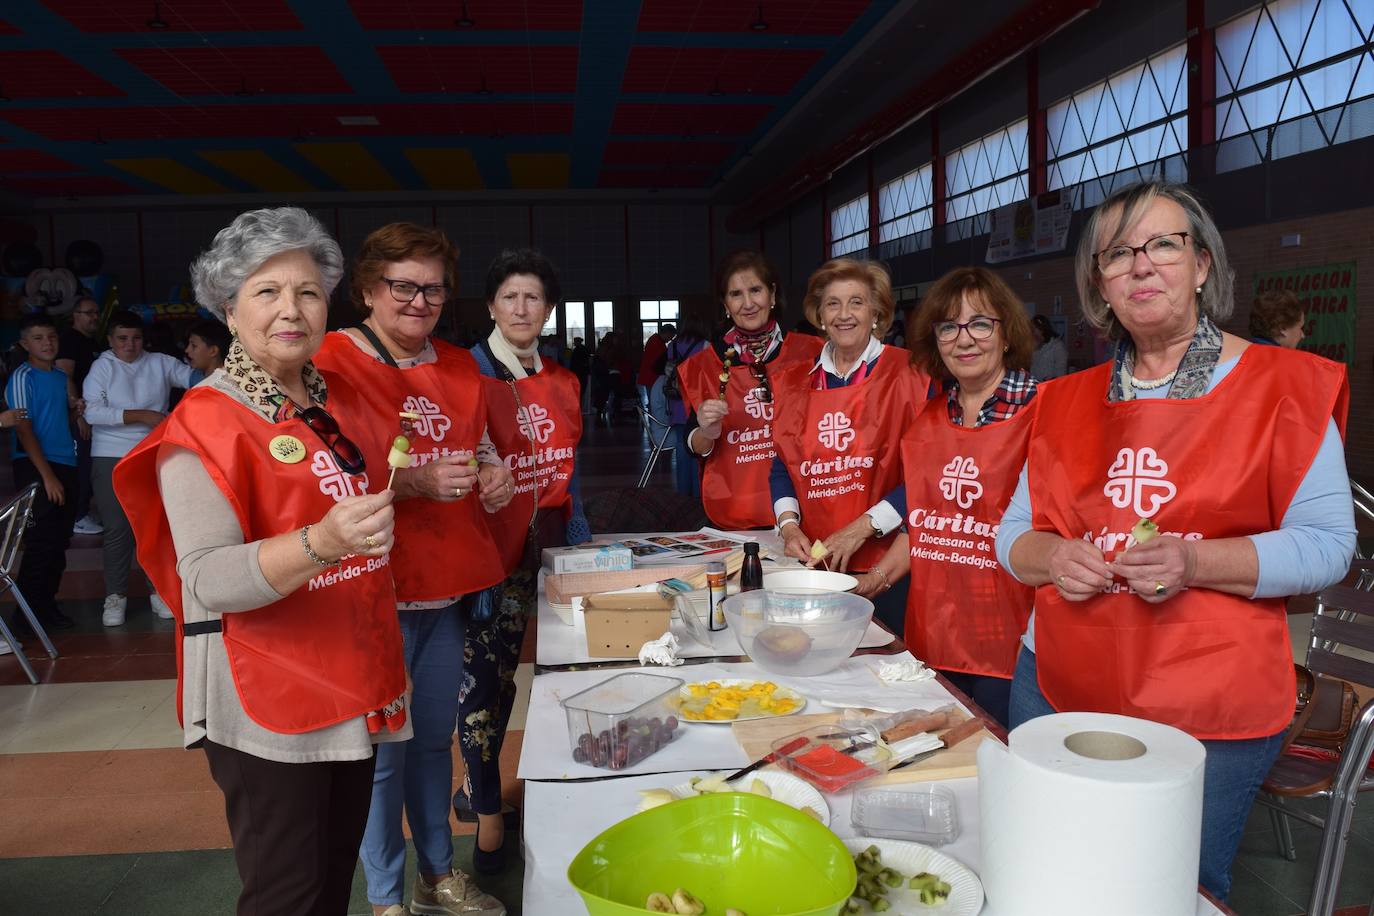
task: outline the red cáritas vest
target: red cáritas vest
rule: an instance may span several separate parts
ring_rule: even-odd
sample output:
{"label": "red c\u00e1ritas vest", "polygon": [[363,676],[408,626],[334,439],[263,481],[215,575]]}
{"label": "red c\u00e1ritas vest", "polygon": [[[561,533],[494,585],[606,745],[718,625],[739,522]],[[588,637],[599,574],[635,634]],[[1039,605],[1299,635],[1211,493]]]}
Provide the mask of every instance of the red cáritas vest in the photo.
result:
{"label": "red c\u00e1ritas vest", "polygon": [[518,567],[536,508],[545,509],[562,507],[566,520],[573,506],[569,489],[582,429],[580,386],[575,375],[552,362],[544,361],[540,373],[513,381],[483,376],[486,398],[488,435],[515,478],[515,495],[504,509],[486,518],[508,575]]}
{"label": "red c\u00e1ritas vest", "polygon": [[[375,711],[398,698],[405,691],[405,670],[389,558],[346,558],[341,565],[322,568],[295,592],[265,607],[222,615],[222,636],[241,704],[247,715],[265,729],[287,735],[313,731]],[[139,561],[176,617],[178,681],[182,679],[182,583],[176,569],[176,555],[158,484],[157,458],[163,444],[195,451],[237,516],[247,544],[317,523],[339,499],[365,493],[376,480],[376,471],[356,477],[345,474],[317,436],[298,418],[274,424],[222,392],[204,386],[188,391],[174,412],[116,466],[113,483],[135,534]],[[290,463],[279,459],[277,446],[292,439],[300,459]],[[329,406],[347,436],[355,424],[333,411],[332,398]]]}
{"label": "red c\u00e1ritas vest", "polygon": [[[1027,461],[1034,529],[1091,541],[1110,558],[1134,544],[1129,533],[1139,517],[1151,518],[1164,535],[1190,539],[1237,538],[1279,528],[1293,496],[1311,464],[1333,416],[1343,433],[1349,398],[1344,366],[1306,353],[1251,345],[1216,388],[1199,398],[1107,402],[1110,362],[1041,387]],[[1049,702],[1060,711],[1100,711],[1144,718],[1179,727],[1200,739],[1246,739],[1273,735],[1287,727],[1293,715],[1294,671],[1284,598],[1250,599],[1203,588],[1188,588],[1161,604],[1145,603],[1118,580],[1101,595],[1085,602],[1065,602],[1051,584],[1037,588],[1035,638],[1039,684]]]}
{"label": "red c\u00e1ritas vest", "polygon": [[[774,387],[778,411],[774,429],[778,453],[786,467],[800,503],[802,529],[811,540],[822,539],[848,524],[892,490],[901,479],[900,441],[925,405],[930,378],[910,365],[908,351],[885,345],[870,375],[844,387],[816,391],[810,388],[810,366],[791,366]],[[880,560],[896,534],[866,542],[849,562],[850,570],[865,571]]]}
{"label": "red c\u00e1ritas vest", "polygon": [[[711,454],[705,459],[701,485],[704,510],[714,526],[727,530],[745,530],[772,526],[775,520],[767,480],[775,454],[773,424],[776,404],[759,400],[755,392],[760,386],[749,365],[735,365],[731,367],[726,400],[731,409],[722,422],[722,431]],[[690,410],[695,412],[704,400],[720,398],[720,378],[724,363],[710,345],[678,365],[681,392]],[[772,386],[774,377],[792,364],[811,366],[818,355],[823,342],[808,335],[794,333],[786,335],[776,357],[764,365]]]}
{"label": "red c\u00e1ritas vest", "polygon": [[[357,421],[358,431],[348,434],[362,450],[377,487],[383,487],[389,474],[386,458],[395,437],[401,434],[400,411],[420,414],[409,437],[415,468],[442,456],[473,457],[487,420],[483,381],[475,360],[467,351],[433,338],[436,361],[403,369],[392,368],[363,352],[345,332],[328,333],[314,362],[330,384],[330,403]],[[440,600],[479,591],[504,579],[504,567],[487,526],[486,514],[474,492],[450,503],[414,498],[396,502],[395,545],[391,554],[398,601]]]}
{"label": "red c\u00e1ritas vest", "polygon": [[929,402],[901,443],[906,494],[911,578],[906,607],[905,639],[914,654],[934,668],[1010,679],[1032,606],[1033,589],[1017,582],[996,560],[995,542],[1000,520],[1014,492],[1024,463],[1036,400],[1022,408],[1012,418],[978,427],[955,426],[950,420],[944,395]]}

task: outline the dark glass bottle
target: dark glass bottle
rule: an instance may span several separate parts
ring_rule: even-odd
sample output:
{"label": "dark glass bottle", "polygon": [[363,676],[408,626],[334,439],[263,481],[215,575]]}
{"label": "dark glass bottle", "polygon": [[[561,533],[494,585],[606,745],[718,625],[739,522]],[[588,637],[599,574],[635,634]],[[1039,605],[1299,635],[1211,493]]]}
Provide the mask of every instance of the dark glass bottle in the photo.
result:
{"label": "dark glass bottle", "polygon": [[762,566],[759,554],[759,545],[755,542],[745,542],[744,547],[744,559],[741,569],[740,588],[741,592],[763,589],[763,575]]}

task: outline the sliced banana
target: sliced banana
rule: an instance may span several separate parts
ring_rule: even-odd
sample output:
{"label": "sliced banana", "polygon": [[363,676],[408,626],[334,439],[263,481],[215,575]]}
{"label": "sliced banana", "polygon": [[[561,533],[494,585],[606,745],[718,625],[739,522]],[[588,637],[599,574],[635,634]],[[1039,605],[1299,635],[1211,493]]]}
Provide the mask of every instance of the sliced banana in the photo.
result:
{"label": "sliced banana", "polygon": [[671,803],[677,799],[668,789],[653,789],[639,790],[641,800],[637,809],[641,812]]}
{"label": "sliced banana", "polygon": [[725,912],[725,916],[747,916],[747,914],[740,910],[732,908],[727,908]]}
{"label": "sliced banana", "polygon": [[695,784],[694,789],[698,794],[707,794],[728,792],[733,790],[727,786],[725,779],[725,775],[716,775],[705,778]]}
{"label": "sliced banana", "polygon": [[815,809],[809,806],[804,806],[800,811],[818,821],[823,821],[821,814]]}
{"label": "sliced banana", "polygon": [[770,787],[762,780],[756,778],[752,783],[750,791],[754,794],[768,798],[773,798],[773,793]]}
{"label": "sliced banana", "polygon": [[673,892],[672,903],[678,914],[685,914],[685,916],[697,916],[705,912],[705,905],[683,888],[678,888]]}
{"label": "sliced banana", "polygon": [[656,892],[650,894],[647,899],[645,905],[645,909],[651,912],[672,914],[678,912],[673,902],[666,894]]}

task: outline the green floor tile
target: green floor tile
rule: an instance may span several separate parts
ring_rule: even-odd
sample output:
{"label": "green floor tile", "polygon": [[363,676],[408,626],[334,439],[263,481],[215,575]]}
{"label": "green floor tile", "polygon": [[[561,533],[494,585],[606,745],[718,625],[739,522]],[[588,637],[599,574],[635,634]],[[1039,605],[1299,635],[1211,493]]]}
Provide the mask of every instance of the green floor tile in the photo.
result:
{"label": "green floor tile", "polygon": [[[1255,874],[1259,879],[1285,896],[1302,904],[1294,913],[1302,912],[1310,897],[1320,843],[1320,831],[1296,820],[1291,825],[1298,860],[1291,862],[1279,855],[1266,811],[1258,806],[1250,817],[1236,861]],[[1374,869],[1369,866],[1374,860],[1374,844],[1353,831],[1346,851],[1336,906],[1367,905],[1374,896]],[[1321,807],[1318,802],[1302,800],[1292,803],[1308,810],[1320,811]],[[1255,821],[1261,821],[1264,829],[1259,829]]]}
{"label": "green floor tile", "polygon": [[50,913],[72,914],[94,914],[137,862],[138,855],[109,855],[50,858],[0,859],[0,897],[4,901],[0,908],[8,916],[38,916]]}
{"label": "green floor tile", "polygon": [[1232,889],[1226,905],[1242,916],[1293,916],[1305,910],[1305,903],[1299,903],[1266,882],[1238,860],[1232,867]]}

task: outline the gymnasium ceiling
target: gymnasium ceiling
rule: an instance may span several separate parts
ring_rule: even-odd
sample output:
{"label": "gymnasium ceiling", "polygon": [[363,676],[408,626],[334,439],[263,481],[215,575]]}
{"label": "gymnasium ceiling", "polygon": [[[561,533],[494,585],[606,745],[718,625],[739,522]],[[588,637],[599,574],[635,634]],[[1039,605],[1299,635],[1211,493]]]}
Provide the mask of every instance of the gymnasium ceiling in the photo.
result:
{"label": "gymnasium ceiling", "polygon": [[749,196],[757,182],[775,181],[813,148],[837,142],[856,118],[892,101],[1027,2],[986,0],[975,17],[959,5],[921,0],[585,0],[6,0],[0,7],[0,188],[33,198],[165,195],[452,192],[583,189],[658,190]]}

